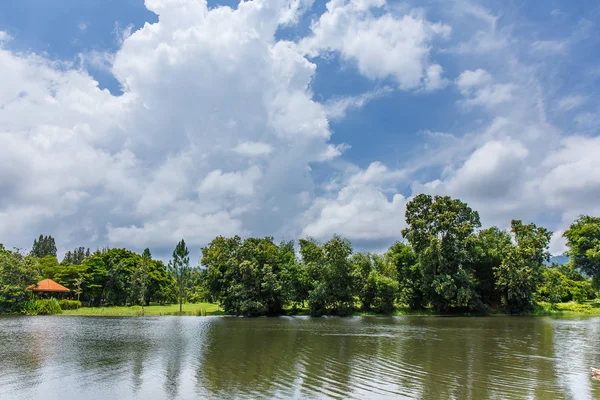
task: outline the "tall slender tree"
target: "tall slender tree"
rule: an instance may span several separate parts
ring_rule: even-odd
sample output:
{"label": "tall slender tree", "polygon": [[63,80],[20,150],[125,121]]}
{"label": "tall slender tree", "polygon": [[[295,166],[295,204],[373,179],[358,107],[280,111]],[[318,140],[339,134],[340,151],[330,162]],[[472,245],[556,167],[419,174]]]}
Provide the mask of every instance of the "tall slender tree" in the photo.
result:
{"label": "tall slender tree", "polygon": [[150,250],[147,247],[142,254],[141,260],[138,264],[134,273],[133,282],[140,300],[143,314],[146,301],[146,294],[148,286],[148,281],[150,265],[152,259]]}
{"label": "tall slender tree", "polygon": [[182,313],[182,306],[184,294],[184,289],[188,282],[191,275],[191,269],[189,265],[189,251],[183,239],[182,239],[175,248],[172,255],[173,259],[169,263],[169,270],[173,276],[177,283],[179,291],[178,295],[180,306],[180,313]]}

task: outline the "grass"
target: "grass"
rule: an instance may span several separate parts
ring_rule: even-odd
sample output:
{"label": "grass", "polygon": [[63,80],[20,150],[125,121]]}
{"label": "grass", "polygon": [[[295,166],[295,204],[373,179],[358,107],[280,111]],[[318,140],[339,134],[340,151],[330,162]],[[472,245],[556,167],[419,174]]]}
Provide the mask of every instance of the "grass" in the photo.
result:
{"label": "grass", "polygon": [[[155,305],[146,306],[143,315],[140,306],[90,307],[82,307],[76,310],[64,310],[62,315],[95,316],[157,316],[180,315],[195,316],[224,315],[218,304],[210,303],[185,303],[183,307],[183,312],[179,314],[179,304]],[[600,299],[583,303],[577,303],[573,302],[552,304],[543,302],[539,302],[534,310],[521,314],[533,316],[600,316]],[[398,307],[389,315],[402,316],[411,316],[462,315],[466,316],[495,315],[507,315],[501,312],[494,312],[482,313],[458,312],[447,314],[436,314],[432,309],[414,310],[408,308]],[[283,310],[285,315],[308,315],[308,308],[299,308],[294,311],[290,309]],[[372,312],[357,311],[352,315],[359,316],[379,315]]]}
{"label": "grass", "polygon": [[219,315],[223,315],[223,311],[219,308],[218,304],[208,303],[185,303],[183,306],[183,312],[179,314],[179,304],[157,305],[152,305],[144,307],[144,313],[142,314],[141,306],[125,306],[103,307],[82,307],[76,310],[64,310],[62,315],[79,316],[156,316],[179,315],[196,316]]}
{"label": "grass", "polygon": [[597,300],[580,303],[573,302],[552,304],[544,302],[539,302],[537,308],[531,313],[534,315],[554,315],[577,316],[600,316],[600,302]]}

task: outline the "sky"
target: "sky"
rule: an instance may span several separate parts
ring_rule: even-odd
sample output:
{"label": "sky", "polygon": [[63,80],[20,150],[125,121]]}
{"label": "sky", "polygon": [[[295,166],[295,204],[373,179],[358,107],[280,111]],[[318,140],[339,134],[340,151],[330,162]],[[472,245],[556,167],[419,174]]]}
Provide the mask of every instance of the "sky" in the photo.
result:
{"label": "sky", "polygon": [[0,2],[0,244],[27,250],[39,233],[54,236],[60,254],[76,247],[126,247],[140,252],[148,246],[155,256],[167,259],[178,240],[185,239],[194,259],[216,235],[273,236],[277,241],[311,237],[325,241],[335,233],[349,238],[357,250],[382,251],[401,238],[406,202],[419,193],[457,197],[479,212],[483,227],[495,225],[507,230],[512,218],[539,224],[553,231],[550,252],[560,255],[565,249],[562,233],[579,214],[600,215],[600,50],[600,4],[596,1],[501,1],[285,0],[221,1],[183,0],[9,0]]}

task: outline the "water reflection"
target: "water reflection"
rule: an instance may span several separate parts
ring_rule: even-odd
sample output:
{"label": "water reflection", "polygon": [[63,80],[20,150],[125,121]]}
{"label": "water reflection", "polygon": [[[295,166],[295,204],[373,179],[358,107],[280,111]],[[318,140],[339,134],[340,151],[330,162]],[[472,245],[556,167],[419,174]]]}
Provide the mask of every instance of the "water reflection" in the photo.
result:
{"label": "water reflection", "polygon": [[44,317],[0,318],[0,399],[35,398],[53,399],[78,398],[95,399],[118,398],[162,399],[231,398],[447,398],[452,399],[563,398],[584,399],[600,397],[600,381],[591,379],[589,367],[600,366],[600,319],[499,318],[298,318],[248,319],[199,317],[119,318]]}

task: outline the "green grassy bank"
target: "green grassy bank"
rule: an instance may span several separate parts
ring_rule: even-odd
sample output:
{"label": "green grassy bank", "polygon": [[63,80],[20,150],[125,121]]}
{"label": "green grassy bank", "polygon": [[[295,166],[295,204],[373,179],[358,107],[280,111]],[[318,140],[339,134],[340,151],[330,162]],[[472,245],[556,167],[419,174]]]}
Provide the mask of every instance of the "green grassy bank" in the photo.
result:
{"label": "green grassy bank", "polygon": [[[167,305],[154,305],[146,306],[143,315],[140,306],[90,307],[83,307],[76,310],[64,310],[62,315],[88,316],[160,316],[179,315],[179,304],[171,304]],[[577,303],[573,302],[552,304],[542,302],[538,303],[535,309],[520,315],[541,316],[600,316],[600,302]],[[225,315],[223,311],[216,303],[188,303],[183,305],[183,311],[181,315],[196,316]],[[398,308],[390,315],[399,316],[441,316],[430,309],[418,310],[413,310],[406,308]],[[505,313],[492,311],[487,313],[467,312],[451,313],[442,315],[468,316],[505,315]],[[297,309],[295,313],[287,309],[288,315],[308,315],[308,309]],[[375,316],[375,313],[357,311],[354,316]]]}
{"label": "green grassy bank", "polygon": [[144,313],[142,314],[141,306],[125,306],[103,307],[84,307],[74,310],[64,310],[62,315],[91,316],[157,316],[180,315],[198,316],[217,315],[223,315],[222,311],[217,304],[209,303],[187,303],[183,305],[183,312],[179,315],[179,304],[157,305],[152,305],[144,307]]}

